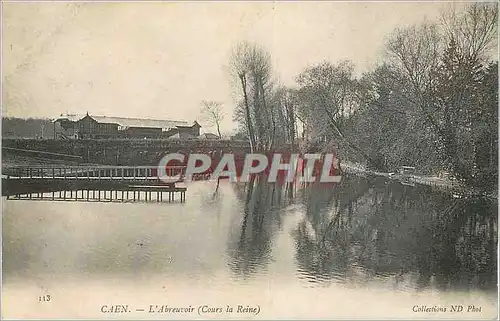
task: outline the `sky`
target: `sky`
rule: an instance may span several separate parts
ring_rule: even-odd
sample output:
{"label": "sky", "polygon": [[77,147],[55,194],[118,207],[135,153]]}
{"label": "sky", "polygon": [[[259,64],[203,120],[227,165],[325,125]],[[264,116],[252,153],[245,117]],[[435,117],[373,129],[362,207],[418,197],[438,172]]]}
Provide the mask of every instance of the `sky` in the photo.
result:
{"label": "sky", "polygon": [[[235,104],[228,65],[231,51],[239,41],[252,41],[270,52],[275,78],[284,85],[293,85],[295,77],[306,67],[326,60],[334,63],[344,59],[353,61],[358,72],[371,70],[382,57],[384,41],[389,33],[396,28],[438,18],[440,9],[448,4],[432,2],[380,3],[338,2],[180,2],[36,3],[3,3],[2,50],[3,116],[55,118],[62,113],[87,113],[97,115],[197,121],[203,124],[200,113],[202,100],[215,100],[222,103],[226,114],[221,131],[228,132],[236,127],[232,120],[232,111]],[[214,130],[205,127],[206,132]]]}

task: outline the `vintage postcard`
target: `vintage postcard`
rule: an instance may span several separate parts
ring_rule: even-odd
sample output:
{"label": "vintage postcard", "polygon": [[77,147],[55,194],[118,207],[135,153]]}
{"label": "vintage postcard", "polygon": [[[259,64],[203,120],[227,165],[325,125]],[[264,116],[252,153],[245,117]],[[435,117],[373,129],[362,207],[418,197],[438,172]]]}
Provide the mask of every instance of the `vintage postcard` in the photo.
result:
{"label": "vintage postcard", "polygon": [[498,319],[498,6],[496,2],[252,1],[146,1],[122,2],[2,1],[2,279],[1,318],[6,319],[241,319]]}

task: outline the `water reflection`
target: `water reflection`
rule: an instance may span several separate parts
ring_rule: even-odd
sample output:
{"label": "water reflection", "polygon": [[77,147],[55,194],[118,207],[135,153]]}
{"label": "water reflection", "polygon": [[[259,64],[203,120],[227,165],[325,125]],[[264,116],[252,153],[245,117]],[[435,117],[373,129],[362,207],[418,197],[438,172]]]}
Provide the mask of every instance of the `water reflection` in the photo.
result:
{"label": "water reflection", "polygon": [[276,230],[280,228],[282,224],[282,209],[292,200],[282,195],[291,195],[287,190],[293,191],[291,186],[269,183],[264,179],[258,177],[254,177],[247,183],[242,185],[238,184],[233,185],[237,197],[243,205],[241,228],[230,236],[228,250],[230,258],[228,264],[232,271],[237,275],[247,278],[258,271],[265,272],[267,265],[272,258],[272,240]]}
{"label": "water reflection", "polygon": [[360,178],[346,177],[337,188],[325,190],[323,186],[312,186],[301,194],[307,209],[303,219],[292,234],[296,241],[296,257],[299,274],[315,282],[339,281],[343,282],[362,281],[377,279],[393,283],[395,287],[408,285],[421,290],[431,285],[443,290],[473,289],[496,289],[496,249],[497,213],[496,204],[486,199],[460,199],[419,187],[410,187],[381,180],[367,182]]}
{"label": "water reflection", "polygon": [[272,184],[257,178],[245,184],[225,182],[194,182],[189,186],[186,204],[107,204],[51,202],[4,201],[3,226],[3,262],[4,282],[17,275],[23,278],[49,274],[90,275],[104,278],[106,274],[149,277],[161,275],[166,282],[182,277],[205,281],[209,279],[229,283],[235,280],[250,280],[260,277],[271,279],[279,277],[288,281],[315,286],[326,286],[335,283],[356,287],[372,284],[399,290],[437,289],[447,291],[479,289],[492,291],[496,286],[497,204],[491,200],[457,198],[422,187],[411,187],[380,179],[369,180],[365,178],[345,176],[339,185],[313,185],[305,186]]}

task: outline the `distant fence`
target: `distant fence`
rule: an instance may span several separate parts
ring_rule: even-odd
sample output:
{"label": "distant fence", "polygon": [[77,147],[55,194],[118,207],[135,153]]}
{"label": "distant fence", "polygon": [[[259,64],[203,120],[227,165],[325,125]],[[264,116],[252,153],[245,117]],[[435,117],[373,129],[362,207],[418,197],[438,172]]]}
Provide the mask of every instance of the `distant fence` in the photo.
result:
{"label": "distant fence", "polygon": [[56,155],[68,155],[79,157],[86,163],[95,163],[113,165],[152,165],[157,163],[165,153],[211,153],[215,152],[220,153],[229,153],[242,154],[250,152],[250,146],[248,142],[235,140],[217,140],[153,139],[92,139],[82,140],[78,139],[66,140],[42,139],[2,139],[3,151],[16,154],[22,153],[22,150],[37,151],[52,154],[38,154],[53,157]]}
{"label": "distant fence", "polygon": [[2,146],[2,152],[9,152],[13,154],[20,155],[22,155],[34,157],[38,157],[58,159],[77,161],[79,161],[83,160],[83,157],[74,155],[58,153],[49,152],[38,150],[33,150],[14,148]]}
{"label": "distant fence", "polygon": [[238,140],[219,140],[197,139],[68,139],[64,140],[60,139],[3,139],[2,142],[5,147],[28,149],[36,149],[46,148],[53,149],[69,149],[81,147],[97,145],[106,146],[114,146],[119,145],[137,147],[145,147],[170,148],[174,147],[197,148],[226,148],[249,149],[250,145],[248,141]]}

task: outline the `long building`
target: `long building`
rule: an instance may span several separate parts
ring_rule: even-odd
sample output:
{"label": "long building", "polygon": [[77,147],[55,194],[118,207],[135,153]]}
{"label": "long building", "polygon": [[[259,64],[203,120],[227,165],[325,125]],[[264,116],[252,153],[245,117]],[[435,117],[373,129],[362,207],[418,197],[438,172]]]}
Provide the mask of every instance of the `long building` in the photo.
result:
{"label": "long building", "polygon": [[169,137],[182,138],[195,138],[200,136],[200,130],[201,126],[195,121],[191,125],[185,121],[179,121],[148,119],[132,118],[97,116],[87,114],[85,115],[63,115],[53,120],[54,128],[54,139],[107,139],[111,138],[122,139],[142,139],[147,138],[154,139],[171,138]]}

